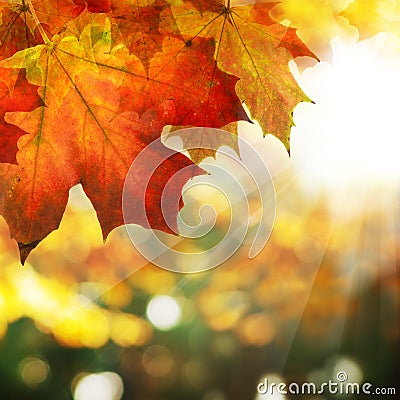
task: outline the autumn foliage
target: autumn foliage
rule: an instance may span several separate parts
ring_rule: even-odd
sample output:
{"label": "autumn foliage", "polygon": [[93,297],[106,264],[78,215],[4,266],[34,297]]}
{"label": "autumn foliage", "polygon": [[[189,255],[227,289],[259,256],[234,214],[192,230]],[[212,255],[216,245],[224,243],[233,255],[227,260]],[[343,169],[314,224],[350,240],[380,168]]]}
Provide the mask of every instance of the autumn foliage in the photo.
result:
{"label": "autumn foliage", "polygon": [[[58,227],[67,203],[69,188],[80,183],[95,208],[105,239],[111,230],[123,223],[121,204],[123,186],[128,169],[140,151],[160,136],[165,126],[185,127],[189,126],[234,129],[234,122],[258,120],[265,134],[271,133],[280,138],[288,149],[293,108],[300,102],[309,100],[298,86],[289,70],[288,62],[296,56],[317,57],[299,40],[295,30],[272,20],[270,13],[277,3],[260,1],[249,4],[231,6],[230,1],[118,0],[93,1],[71,0],[1,0],[0,5],[1,26],[0,32],[0,213],[7,221],[12,236],[19,242],[22,261],[39,242]],[[177,154],[162,163],[148,185],[140,180],[147,165],[141,165],[137,172],[137,186],[146,184],[146,208],[148,212],[148,225],[143,215],[134,215],[131,222],[170,232],[162,216],[161,205],[162,191],[169,178],[185,167],[185,171],[175,183],[173,195],[179,198],[184,184],[192,177],[203,172],[196,164],[202,159],[198,155],[190,159],[181,154]],[[151,157],[163,159],[164,150],[160,145]],[[171,201],[178,206],[169,212],[177,213],[181,202]],[[136,196],[133,184],[131,196]]]}

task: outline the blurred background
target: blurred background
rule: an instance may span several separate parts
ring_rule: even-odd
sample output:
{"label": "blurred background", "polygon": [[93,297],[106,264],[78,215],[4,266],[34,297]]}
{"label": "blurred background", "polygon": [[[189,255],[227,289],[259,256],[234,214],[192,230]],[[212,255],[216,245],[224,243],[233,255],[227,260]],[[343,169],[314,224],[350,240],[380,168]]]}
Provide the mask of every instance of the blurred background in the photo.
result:
{"label": "blurred background", "polygon": [[[279,142],[269,134],[264,138],[257,125],[240,124],[239,133],[257,149],[269,167],[276,190],[276,219],[270,240],[256,259],[249,260],[247,242],[224,264],[210,271],[189,275],[169,272],[148,264],[135,250],[124,227],[116,229],[104,244],[94,210],[79,186],[73,188],[61,226],[33,250],[24,267],[20,266],[16,242],[10,239],[6,222],[0,217],[0,399],[39,400],[233,400],[292,399],[290,395],[260,395],[256,386],[266,378],[271,382],[325,382],[336,377],[338,371],[346,371],[349,383],[371,382],[374,387],[396,387],[399,381],[400,209],[399,126],[397,121],[400,87],[400,43],[396,21],[400,13],[394,1],[351,1],[284,0],[276,10],[275,18],[290,22],[299,29],[299,35],[322,60],[318,65],[308,59],[300,59],[290,65],[301,87],[316,102],[300,104],[295,110],[291,158]],[[210,238],[210,243],[222,235],[230,216],[224,199],[204,188],[185,194],[186,213],[196,215],[202,204],[211,204],[219,214]],[[192,241],[188,245],[192,251],[200,251],[208,243]],[[250,231],[257,226],[257,217],[250,220]],[[317,399],[339,398],[326,394]],[[249,196],[250,206],[257,201]]]}
{"label": "blurred background", "polygon": [[[346,371],[351,382],[370,382],[377,386],[392,386],[397,384],[399,376],[399,242],[398,207],[386,209],[385,191],[378,190],[358,204],[360,212],[354,213],[333,206],[325,194],[310,194],[295,177],[292,169],[286,168],[274,174],[277,196],[277,217],[270,240],[258,258],[249,261],[246,245],[220,267],[203,273],[184,275],[168,272],[146,263],[134,248],[123,228],[115,230],[104,245],[93,208],[78,188],[72,189],[69,205],[59,230],[51,234],[32,254],[24,268],[19,264],[16,244],[10,239],[7,225],[1,220],[1,238],[0,319],[1,323],[0,368],[2,399],[74,399],[78,400],[189,399],[210,400],[271,398],[257,396],[256,385],[265,378],[290,382],[322,382],[334,377],[338,370]],[[215,229],[224,226],[224,218],[218,218]],[[280,144],[271,138],[271,147],[279,148]],[[291,164],[282,148],[282,159]]]}

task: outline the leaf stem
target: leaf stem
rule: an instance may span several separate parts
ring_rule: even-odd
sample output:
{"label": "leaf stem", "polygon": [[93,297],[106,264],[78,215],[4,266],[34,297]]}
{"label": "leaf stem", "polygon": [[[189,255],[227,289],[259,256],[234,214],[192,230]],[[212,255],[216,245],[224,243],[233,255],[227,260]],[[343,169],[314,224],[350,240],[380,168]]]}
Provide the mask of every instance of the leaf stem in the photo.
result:
{"label": "leaf stem", "polygon": [[30,12],[39,30],[41,36],[45,44],[51,43],[39,20],[37,16],[31,0],[25,0],[28,6]]}

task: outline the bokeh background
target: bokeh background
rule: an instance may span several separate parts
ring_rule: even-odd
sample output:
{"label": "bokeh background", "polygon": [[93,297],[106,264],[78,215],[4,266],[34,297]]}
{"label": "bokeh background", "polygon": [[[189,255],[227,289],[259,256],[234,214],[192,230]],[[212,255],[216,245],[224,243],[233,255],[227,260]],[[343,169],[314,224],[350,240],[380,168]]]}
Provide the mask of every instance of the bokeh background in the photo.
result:
{"label": "bokeh background", "polygon": [[[185,275],[165,271],[149,264],[137,253],[123,227],[114,230],[104,245],[95,213],[80,187],[73,188],[61,226],[34,250],[23,268],[19,263],[17,245],[10,237],[6,222],[0,217],[0,399],[39,400],[234,400],[291,399],[290,395],[262,396],[257,393],[257,384],[266,378],[275,382],[324,382],[335,378],[338,371],[346,371],[351,382],[370,382],[376,387],[397,387],[400,380],[399,322],[400,202],[399,129],[396,110],[399,104],[400,74],[399,6],[397,1],[284,0],[274,10],[274,17],[299,29],[299,35],[322,60],[318,65],[309,59],[299,59],[291,67],[301,86],[316,104],[302,104],[295,109],[291,158],[277,140],[268,135],[265,139],[257,126],[240,125],[240,134],[258,150],[269,167],[277,193],[277,215],[271,238],[258,258],[249,260],[247,242],[222,266],[207,272]],[[205,189],[185,194],[194,208],[185,212],[196,214],[201,204],[210,203],[219,213],[214,230],[216,238],[223,234],[229,216],[224,199]],[[191,241],[191,251],[203,250]],[[255,228],[258,222],[255,216],[250,222]],[[338,398],[326,394],[318,399]]]}

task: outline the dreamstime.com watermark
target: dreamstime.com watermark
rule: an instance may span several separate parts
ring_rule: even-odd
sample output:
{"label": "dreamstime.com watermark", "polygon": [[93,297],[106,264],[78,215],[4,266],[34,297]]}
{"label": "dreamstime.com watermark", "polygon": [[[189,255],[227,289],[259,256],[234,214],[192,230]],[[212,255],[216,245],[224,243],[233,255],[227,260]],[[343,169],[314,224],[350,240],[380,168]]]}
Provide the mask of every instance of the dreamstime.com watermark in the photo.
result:
{"label": "dreamstime.com watermark", "polygon": [[300,383],[292,382],[288,384],[283,382],[269,382],[267,377],[257,385],[257,390],[259,394],[272,396],[276,394],[284,395],[288,394],[297,395],[321,395],[325,394],[336,395],[388,395],[392,396],[396,395],[396,388],[392,387],[374,387],[373,383],[366,382],[362,384],[348,381],[348,376],[346,372],[340,370],[336,377],[337,381],[331,380],[317,384],[310,382],[306,382]]}

